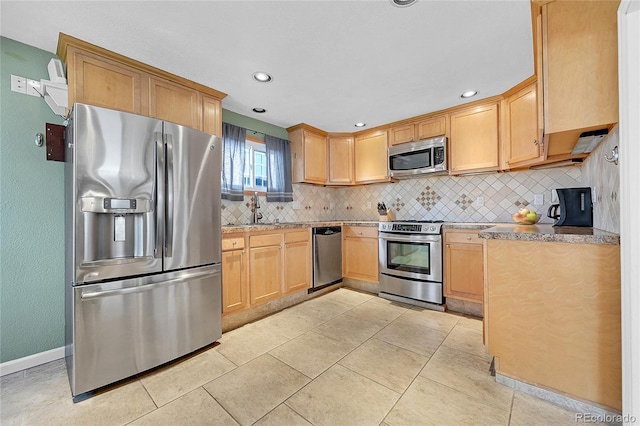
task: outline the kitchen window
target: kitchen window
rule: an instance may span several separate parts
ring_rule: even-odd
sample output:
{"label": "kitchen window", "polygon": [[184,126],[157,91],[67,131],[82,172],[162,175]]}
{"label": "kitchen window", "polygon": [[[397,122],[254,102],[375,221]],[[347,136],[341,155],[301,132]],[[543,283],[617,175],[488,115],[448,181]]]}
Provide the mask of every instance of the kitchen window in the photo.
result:
{"label": "kitchen window", "polygon": [[252,191],[267,192],[267,170],[266,145],[261,141],[258,142],[259,139],[247,138],[245,142],[245,159],[243,179],[244,187],[245,191]]}

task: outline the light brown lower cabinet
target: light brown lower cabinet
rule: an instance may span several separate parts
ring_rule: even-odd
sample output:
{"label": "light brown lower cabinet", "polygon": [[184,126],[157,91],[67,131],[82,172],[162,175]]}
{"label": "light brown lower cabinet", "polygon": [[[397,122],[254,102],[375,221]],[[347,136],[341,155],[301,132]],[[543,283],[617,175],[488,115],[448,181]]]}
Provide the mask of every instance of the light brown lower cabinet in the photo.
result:
{"label": "light brown lower cabinet", "polygon": [[488,239],[487,244],[487,269],[485,321],[490,354],[496,357],[496,371],[500,374],[620,411],[622,403],[620,257],[620,245]]}
{"label": "light brown lower cabinet", "polygon": [[244,309],[248,306],[248,291],[246,278],[247,274],[247,254],[244,242],[244,236],[223,239],[222,256],[222,286],[223,314],[227,314],[233,312]]}
{"label": "light brown lower cabinet", "polygon": [[444,233],[443,263],[444,267],[444,288],[445,296],[474,302],[483,303],[484,283],[484,276],[483,241],[477,237],[478,231],[469,230],[447,229]]}
{"label": "light brown lower cabinet", "polygon": [[251,305],[262,303],[280,297],[282,284],[282,234],[276,234],[254,235],[249,236],[250,253],[249,264],[250,301]]}
{"label": "light brown lower cabinet", "polygon": [[343,238],[343,276],[375,283],[379,282],[378,247],[378,229],[374,227],[350,226],[345,225],[342,230]]}
{"label": "light brown lower cabinet", "polygon": [[311,261],[311,249],[310,232],[309,229],[306,230],[284,233],[285,246],[284,247],[284,294],[292,293],[300,290],[304,290],[310,287],[312,278]]}

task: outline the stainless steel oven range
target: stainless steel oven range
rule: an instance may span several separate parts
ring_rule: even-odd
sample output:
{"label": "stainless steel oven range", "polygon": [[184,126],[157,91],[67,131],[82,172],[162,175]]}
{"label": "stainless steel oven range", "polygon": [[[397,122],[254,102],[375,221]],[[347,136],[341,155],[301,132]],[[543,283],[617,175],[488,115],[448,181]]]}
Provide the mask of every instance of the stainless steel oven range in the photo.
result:
{"label": "stainless steel oven range", "polygon": [[443,292],[442,239],[441,230],[443,221],[405,221],[401,222],[380,222],[379,227],[379,265],[380,273],[379,282],[380,296],[390,299],[441,310],[439,306],[432,305],[443,305]]}

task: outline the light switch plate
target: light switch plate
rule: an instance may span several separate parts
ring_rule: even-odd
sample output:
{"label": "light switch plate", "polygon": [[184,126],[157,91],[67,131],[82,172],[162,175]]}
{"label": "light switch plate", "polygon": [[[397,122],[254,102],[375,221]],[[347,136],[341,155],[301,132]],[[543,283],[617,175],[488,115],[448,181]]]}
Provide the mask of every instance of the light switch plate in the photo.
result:
{"label": "light switch plate", "polygon": [[477,207],[485,206],[484,205],[484,197],[480,196],[478,197],[477,197],[475,202]]}
{"label": "light switch plate", "polygon": [[293,201],[292,205],[292,209],[295,210],[300,210],[301,208],[300,202],[298,201]]}
{"label": "light switch plate", "polygon": [[12,91],[25,94],[27,90],[26,83],[26,79],[23,77],[18,76],[14,75],[11,75],[11,89]]}
{"label": "light switch plate", "polygon": [[544,204],[544,199],[543,194],[534,194],[534,200],[533,204],[539,206]]}

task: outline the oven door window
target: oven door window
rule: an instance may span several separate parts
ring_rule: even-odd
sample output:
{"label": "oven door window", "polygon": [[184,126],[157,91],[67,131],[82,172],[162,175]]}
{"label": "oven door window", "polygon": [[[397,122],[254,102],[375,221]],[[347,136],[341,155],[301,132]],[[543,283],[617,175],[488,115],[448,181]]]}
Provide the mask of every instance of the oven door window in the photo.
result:
{"label": "oven door window", "polygon": [[411,272],[421,274],[430,275],[430,243],[425,243],[405,242],[387,241],[387,269],[396,271]]}
{"label": "oven door window", "polygon": [[399,154],[397,154],[390,156],[389,161],[390,170],[397,171],[408,170],[412,170],[431,167],[433,166],[431,158],[431,148]]}

